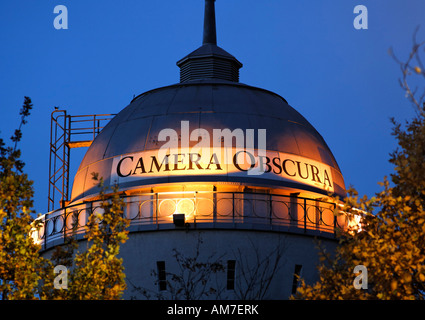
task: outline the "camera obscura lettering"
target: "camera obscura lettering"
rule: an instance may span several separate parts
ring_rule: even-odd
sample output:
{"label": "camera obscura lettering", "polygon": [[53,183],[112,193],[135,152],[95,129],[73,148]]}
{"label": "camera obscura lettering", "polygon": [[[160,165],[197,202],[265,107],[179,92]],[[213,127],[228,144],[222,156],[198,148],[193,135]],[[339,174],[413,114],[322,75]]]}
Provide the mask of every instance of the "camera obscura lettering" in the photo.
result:
{"label": "camera obscura lettering", "polygon": [[274,151],[237,149],[233,148],[222,148],[203,155],[199,152],[193,152],[189,149],[178,148],[163,155],[157,150],[124,155],[113,158],[111,177],[119,183],[142,179],[151,179],[156,177],[186,175],[222,175],[242,177],[246,176],[277,180],[295,181],[310,185],[333,192],[333,180],[330,166],[310,159],[291,154],[287,154]]}

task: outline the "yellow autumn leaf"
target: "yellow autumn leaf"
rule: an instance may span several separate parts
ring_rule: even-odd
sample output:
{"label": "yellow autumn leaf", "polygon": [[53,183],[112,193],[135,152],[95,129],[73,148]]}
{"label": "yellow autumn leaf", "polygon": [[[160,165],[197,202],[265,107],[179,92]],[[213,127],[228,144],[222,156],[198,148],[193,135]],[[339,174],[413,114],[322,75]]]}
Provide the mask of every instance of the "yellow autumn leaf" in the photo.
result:
{"label": "yellow autumn leaf", "polygon": [[411,282],[412,278],[411,274],[410,274],[406,272],[403,276],[403,280],[408,283]]}
{"label": "yellow autumn leaf", "polygon": [[420,74],[422,71],[420,67],[416,66],[414,69],[417,74]]}
{"label": "yellow autumn leaf", "polygon": [[391,283],[391,290],[394,291],[397,289],[397,281],[396,280],[392,280]]}

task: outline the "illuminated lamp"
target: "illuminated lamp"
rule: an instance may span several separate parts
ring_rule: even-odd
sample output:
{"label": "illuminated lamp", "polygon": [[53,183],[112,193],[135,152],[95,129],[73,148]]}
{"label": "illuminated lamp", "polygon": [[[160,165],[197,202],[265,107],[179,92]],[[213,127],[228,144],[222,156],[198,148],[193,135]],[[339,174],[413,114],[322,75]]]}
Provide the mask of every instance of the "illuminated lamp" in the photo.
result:
{"label": "illuminated lamp", "polygon": [[174,213],[173,216],[173,223],[174,223],[176,227],[184,227],[185,225],[185,214],[183,213]]}
{"label": "illuminated lamp", "polygon": [[173,223],[178,227],[188,227],[188,224],[184,222],[186,222],[186,217],[190,217],[194,213],[195,207],[194,202],[190,199],[179,199],[177,203],[176,210],[176,211],[173,215]]}

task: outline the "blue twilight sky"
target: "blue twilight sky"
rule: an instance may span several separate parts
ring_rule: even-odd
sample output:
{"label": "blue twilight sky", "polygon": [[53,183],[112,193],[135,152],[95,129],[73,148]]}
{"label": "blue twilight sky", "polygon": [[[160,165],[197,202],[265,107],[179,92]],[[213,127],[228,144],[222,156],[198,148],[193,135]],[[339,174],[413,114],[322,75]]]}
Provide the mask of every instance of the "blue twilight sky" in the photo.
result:
{"label": "blue twilight sky", "polygon": [[[394,117],[401,122],[414,116],[414,111],[398,84],[399,68],[387,52],[391,46],[400,58],[405,59],[410,50],[414,28],[422,24],[417,40],[425,40],[425,0],[262,0],[216,0],[217,43],[244,64],[240,74],[240,82],[274,91],[281,95],[321,133],[336,157],[346,181],[346,185],[354,185],[360,193],[371,196],[381,188],[376,184],[393,171],[392,166],[388,162],[389,154],[396,147],[389,118]],[[70,115],[105,113],[117,113],[129,103],[133,96],[151,89],[179,82],[179,71],[175,62],[201,45],[204,0],[128,0],[124,1],[98,0],[0,0],[0,133],[3,138],[9,138],[19,123],[19,110],[26,95],[32,97],[34,109],[23,131],[24,136],[20,146],[30,179],[34,180],[35,196],[35,211],[43,214],[47,209],[50,114],[56,105],[67,110]],[[368,30],[357,30],[353,27],[354,7],[361,4],[368,8]],[[65,5],[68,10],[68,30],[55,30],[53,23],[56,14],[52,12],[56,5]],[[72,149],[73,176],[83,153]]]}

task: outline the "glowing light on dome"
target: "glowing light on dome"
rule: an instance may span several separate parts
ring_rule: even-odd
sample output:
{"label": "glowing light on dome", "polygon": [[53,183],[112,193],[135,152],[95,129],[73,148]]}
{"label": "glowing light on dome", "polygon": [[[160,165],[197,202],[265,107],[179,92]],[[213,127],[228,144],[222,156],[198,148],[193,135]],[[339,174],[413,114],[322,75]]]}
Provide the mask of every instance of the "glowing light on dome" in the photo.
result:
{"label": "glowing light on dome", "polygon": [[177,204],[176,211],[176,213],[184,213],[186,217],[186,219],[192,217],[194,217],[193,216],[195,212],[195,205],[193,200],[189,199],[180,199]]}

